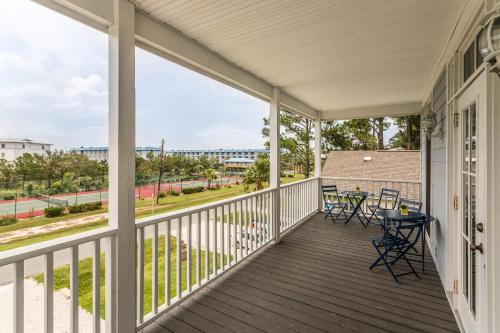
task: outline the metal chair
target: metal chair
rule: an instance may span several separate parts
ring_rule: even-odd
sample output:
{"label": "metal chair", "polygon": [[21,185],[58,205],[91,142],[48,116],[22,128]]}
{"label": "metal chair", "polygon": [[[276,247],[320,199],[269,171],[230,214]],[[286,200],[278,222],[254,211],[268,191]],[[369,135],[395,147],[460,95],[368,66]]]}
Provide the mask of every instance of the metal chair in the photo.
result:
{"label": "metal chair", "polygon": [[[404,275],[413,274],[420,279],[420,277],[414,268],[407,256],[410,249],[414,249],[416,244],[420,238],[427,220],[424,218],[409,222],[396,221],[395,232],[393,233],[384,233],[384,235],[376,238],[371,241],[379,256],[369,268],[370,270],[379,265],[385,265],[396,283],[400,283],[399,277]],[[398,274],[394,273],[393,266],[402,259],[403,259],[410,269],[410,271]],[[412,234],[416,231],[415,237],[410,238],[405,236],[405,233]]]}
{"label": "metal chair", "polygon": [[[344,210],[347,208],[347,203],[340,201],[340,197],[338,193],[337,186],[335,185],[322,185],[322,191],[324,203],[324,209],[328,212],[323,219],[331,218],[333,223],[342,213],[347,221],[348,217]],[[333,209],[340,208],[340,212],[334,218],[333,213]],[[334,196],[335,201],[330,200]]]}
{"label": "metal chair", "polygon": [[419,213],[421,212],[422,204],[421,202],[407,199],[401,198],[399,201],[398,206],[398,210],[401,206],[402,205],[406,205],[409,211],[417,212]]}
{"label": "metal chair", "polygon": [[[383,188],[379,197],[378,202],[376,205],[369,205],[367,206],[371,214],[368,219],[367,224],[369,224],[370,223],[372,218],[375,217],[379,222],[380,220],[379,218],[376,214],[377,211],[383,209],[395,209],[399,196],[399,192],[398,190]],[[385,203],[385,205],[383,208],[381,204],[383,199]],[[387,207],[387,203],[390,202],[391,206]]]}

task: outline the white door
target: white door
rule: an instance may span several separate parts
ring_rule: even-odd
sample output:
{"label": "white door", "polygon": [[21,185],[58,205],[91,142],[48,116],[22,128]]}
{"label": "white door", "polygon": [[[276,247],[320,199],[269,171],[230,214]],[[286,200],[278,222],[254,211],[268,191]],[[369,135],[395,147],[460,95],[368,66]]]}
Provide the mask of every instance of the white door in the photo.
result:
{"label": "white door", "polygon": [[466,332],[484,332],[485,298],[485,280],[484,251],[488,250],[484,246],[485,237],[483,233],[487,231],[485,224],[485,209],[484,205],[485,199],[485,159],[486,97],[486,75],[484,71],[458,99],[459,124],[457,133],[460,161],[457,169],[460,170],[458,180],[461,203],[459,204],[460,214],[460,225],[458,238],[459,250],[458,305],[459,314]]}

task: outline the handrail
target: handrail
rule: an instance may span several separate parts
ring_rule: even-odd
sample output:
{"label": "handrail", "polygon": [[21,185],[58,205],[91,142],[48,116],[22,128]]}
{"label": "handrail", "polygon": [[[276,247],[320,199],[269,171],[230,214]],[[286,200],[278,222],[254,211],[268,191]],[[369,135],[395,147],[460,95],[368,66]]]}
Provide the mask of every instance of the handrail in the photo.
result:
{"label": "handrail", "polygon": [[284,188],[299,184],[311,181],[317,180],[320,177],[310,177],[305,179],[293,182],[281,185],[280,184],[280,188]]}
{"label": "handrail", "polygon": [[417,184],[421,184],[421,181],[409,180],[399,180],[387,179],[367,178],[363,178],[345,177],[325,176],[321,176],[322,179],[347,180],[345,181],[365,181],[382,182],[403,183]]}
{"label": "handrail", "polygon": [[170,220],[180,218],[189,214],[194,214],[210,209],[225,205],[231,204],[245,199],[264,194],[276,191],[275,187],[261,190],[237,196],[217,201],[212,202],[205,204],[165,213],[143,218],[136,221],[136,228],[141,228]]}
{"label": "handrail", "polygon": [[59,238],[38,243],[0,252],[0,266],[2,266],[29,259],[82,244],[115,235],[117,232],[117,227],[109,226],[97,229],[72,235]]}

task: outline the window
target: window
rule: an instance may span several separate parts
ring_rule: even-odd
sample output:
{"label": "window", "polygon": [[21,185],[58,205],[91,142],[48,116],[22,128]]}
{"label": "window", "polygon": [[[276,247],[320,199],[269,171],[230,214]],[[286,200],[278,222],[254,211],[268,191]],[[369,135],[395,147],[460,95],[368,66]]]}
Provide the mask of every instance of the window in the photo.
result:
{"label": "window", "polygon": [[5,153],[1,153],[1,158],[5,158]]}
{"label": "window", "polygon": [[478,45],[478,42],[479,34],[471,44],[464,54],[463,59],[463,64],[464,82],[473,74],[475,70],[481,66],[483,59],[480,53]]}
{"label": "window", "polygon": [[[45,148],[44,144],[43,146],[42,144],[42,150],[46,149]],[[24,149],[24,144],[23,147]]]}
{"label": "window", "polygon": [[25,149],[25,144],[22,144],[22,148]]}
{"label": "window", "polygon": [[469,47],[465,53],[463,59],[463,64],[464,82],[472,75],[475,70],[475,42],[473,42]]}
{"label": "window", "polygon": [[5,148],[5,144],[1,144],[1,148]]}

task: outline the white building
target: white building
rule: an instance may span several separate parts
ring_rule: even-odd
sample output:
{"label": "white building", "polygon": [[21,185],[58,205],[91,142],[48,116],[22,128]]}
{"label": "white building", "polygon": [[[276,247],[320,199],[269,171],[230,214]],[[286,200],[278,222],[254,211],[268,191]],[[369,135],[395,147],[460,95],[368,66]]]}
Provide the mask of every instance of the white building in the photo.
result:
{"label": "white building", "polygon": [[193,158],[198,158],[204,155],[209,159],[214,158],[218,159],[219,162],[222,163],[226,160],[234,158],[255,160],[260,154],[269,154],[269,150],[265,149],[261,149],[255,148],[257,149],[210,149],[188,150],[170,150],[165,153],[168,155],[179,155],[188,157]]}
{"label": "white building", "polygon": [[[77,148],[74,148],[69,151],[81,153],[89,157],[89,159],[99,161],[108,161],[108,153],[109,147],[81,147]],[[158,156],[160,152],[160,148],[156,147],[136,147],[136,155],[141,157],[146,158],[149,153],[151,153]]]}
{"label": "white building", "polygon": [[26,153],[43,155],[50,151],[52,144],[47,143],[37,142],[27,139],[0,139],[0,159],[4,159],[10,162],[15,160],[17,157],[21,156]]}

